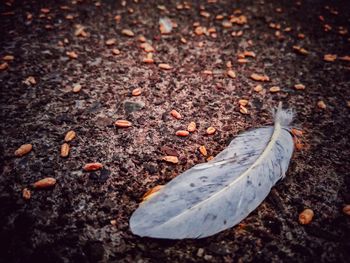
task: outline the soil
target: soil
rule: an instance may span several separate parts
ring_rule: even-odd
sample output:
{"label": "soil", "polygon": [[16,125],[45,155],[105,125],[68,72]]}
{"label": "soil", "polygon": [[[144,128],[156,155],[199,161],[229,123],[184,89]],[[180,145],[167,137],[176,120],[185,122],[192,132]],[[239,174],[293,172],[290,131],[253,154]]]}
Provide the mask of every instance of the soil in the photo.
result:
{"label": "soil", "polygon": [[[345,29],[350,29],[350,6],[348,1],[219,1],[212,3],[197,1],[190,3],[190,9],[177,10],[175,1],[127,1],[125,6],[121,1],[2,1],[0,18],[1,38],[0,52],[2,63],[6,54],[14,57],[0,73],[1,101],[0,252],[0,262],[279,262],[347,262],[350,255],[350,217],[341,211],[350,201],[350,147],[349,143],[350,125],[350,62],[338,59],[350,55],[350,36]],[[146,191],[159,184],[164,184],[183,171],[206,160],[197,149],[204,144],[210,156],[214,156],[226,147],[234,136],[248,129],[273,123],[270,110],[280,102],[296,111],[295,126],[304,132],[301,149],[295,151],[286,178],[277,184],[261,205],[237,226],[205,239],[171,241],[137,237],[129,231],[128,221]],[[247,18],[246,24],[225,28],[214,16],[222,14],[227,18],[238,8]],[[145,53],[138,45],[141,34],[155,47],[154,64],[142,63]],[[70,144],[71,150],[68,158],[60,158],[60,148],[68,130],[74,130],[78,135]],[[158,21],[165,15],[178,24],[169,35],[160,35]],[[58,180],[53,188],[42,190],[32,189],[32,183],[47,176]],[[298,214],[306,208],[311,208],[316,214],[309,225],[299,225]],[[186,128],[190,121],[197,122],[197,131],[186,138],[176,137],[175,131]],[[259,94],[253,88],[260,83],[249,78],[253,72],[268,75],[271,81],[262,83],[263,89]],[[217,36],[194,34],[194,21],[207,28],[215,27]],[[15,150],[24,143],[32,143],[33,151],[21,157],[14,157]],[[246,64],[237,63],[237,54],[246,50],[254,51],[257,58],[249,58]],[[82,168],[88,162],[101,162],[104,169],[94,172],[84,172]],[[178,154],[180,162],[175,165],[160,160],[167,154]],[[238,101],[243,98],[249,100],[248,114],[241,114]],[[131,128],[115,128],[114,121],[124,119],[133,123]],[[234,80],[226,75],[228,60],[237,76]],[[169,114],[172,109],[177,109],[184,118],[178,121]],[[85,36],[74,36],[77,24],[84,26]],[[21,191],[26,187],[31,190],[31,199],[24,200]],[[323,61],[324,54],[338,54],[334,62]],[[123,36],[122,29],[129,29],[136,33],[134,37]],[[218,130],[210,137],[204,133],[210,125]],[[296,45],[306,49],[309,54],[303,55],[292,48]],[[142,88],[142,95],[135,97],[130,94],[134,88]],[[158,68],[158,63],[169,63],[173,69],[167,70]],[[70,50],[79,54],[75,60],[66,56]],[[200,15],[200,7],[210,13],[209,19]],[[81,84],[81,91],[73,94],[72,85]],[[275,93],[268,91],[271,86],[279,86],[282,91]],[[116,43],[110,47],[104,43],[111,38],[116,38]],[[24,83],[29,76],[34,76],[36,84]],[[305,84],[305,90],[295,90],[294,84]],[[231,31],[241,31],[244,35],[233,37]],[[327,107],[322,109],[316,105],[321,99]],[[112,53],[113,47],[120,50],[119,56]],[[212,70],[212,75],[203,74],[203,70]],[[114,19],[116,15],[122,16],[119,22]],[[188,43],[181,43],[182,36]]]}

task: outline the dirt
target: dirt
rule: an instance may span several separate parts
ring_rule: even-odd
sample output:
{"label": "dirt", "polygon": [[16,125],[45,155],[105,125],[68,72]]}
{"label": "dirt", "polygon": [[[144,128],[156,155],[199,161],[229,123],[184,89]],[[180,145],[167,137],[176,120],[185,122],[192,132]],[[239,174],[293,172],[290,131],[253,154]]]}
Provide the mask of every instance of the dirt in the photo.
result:
{"label": "dirt", "polygon": [[[128,1],[125,7],[120,1],[10,1],[1,3],[1,58],[9,54],[15,56],[6,69],[0,71],[1,99],[0,256],[2,262],[271,262],[346,262],[350,254],[350,217],[342,212],[344,205],[350,203],[349,157],[350,153],[349,137],[350,63],[339,59],[350,54],[350,35],[338,26],[349,29],[350,5],[345,1],[315,1],[292,1],[221,1],[211,4],[204,1],[190,2],[190,9],[178,10],[176,1]],[[234,136],[248,129],[273,123],[270,110],[280,102],[296,111],[295,126],[303,130],[302,149],[295,151],[286,178],[277,184],[263,203],[237,226],[205,239],[169,241],[137,237],[129,231],[128,221],[144,193],[156,185],[163,184],[195,164],[207,161],[198,150],[198,146],[205,145],[209,155],[214,156],[226,147]],[[247,23],[226,29],[214,17],[219,14],[230,15],[238,8],[247,18]],[[153,64],[142,63],[145,53],[139,46],[139,35],[145,36],[156,50]],[[78,135],[70,144],[71,150],[68,158],[60,158],[60,148],[68,130],[74,130]],[[165,15],[178,24],[169,35],[160,35],[158,21]],[[45,190],[32,189],[32,183],[47,176],[58,180],[53,188]],[[206,28],[215,26],[217,37],[194,35],[194,21]],[[298,215],[305,208],[311,208],[316,215],[309,225],[299,225]],[[250,78],[251,73],[266,74],[271,81],[262,83],[263,91],[258,93],[253,90],[258,83]],[[186,138],[176,137],[175,131],[186,128],[191,121],[197,122],[197,131]],[[257,58],[249,58],[246,64],[237,64],[237,52],[254,51]],[[15,150],[24,143],[32,143],[33,150],[22,157],[14,157]],[[101,162],[104,169],[94,172],[84,172],[82,168],[88,162]],[[170,164],[160,160],[168,153],[179,156],[179,164]],[[249,100],[248,114],[241,114],[238,101],[243,98]],[[115,128],[114,121],[124,119],[133,123],[131,128]],[[233,79],[226,75],[227,61],[231,61],[237,77]],[[87,36],[74,36],[76,24],[84,25]],[[31,198],[24,201],[21,190],[26,187],[31,189]],[[338,54],[334,62],[323,61],[324,54]],[[293,49],[294,45],[305,48],[309,53],[303,56]],[[169,114],[173,108],[184,117],[178,121]],[[131,29],[135,37],[122,36],[121,29]],[[157,67],[158,63],[168,63],[173,68],[167,71]],[[204,133],[210,125],[218,130],[210,137]],[[22,82],[32,75],[38,83],[29,85]],[[134,88],[142,88],[142,95],[135,97],[130,94]],[[201,4],[210,15],[209,19],[200,15]],[[118,40],[112,47],[106,46],[105,41],[111,38]],[[75,51],[79,56],[75,59],[69,58],[65,52]],[[72,86],[81,83],[81,91],[73,94]],[[271,86],[279,86],[281,91],[273,93],[268,92]],[[231,32],[243,30],[243,36],[231,37]],[[294,84],[305,84],[305,90],[294,90]],[[270,22],[282,25],[280,30],[269,27]],[[321,110],[316,103],[323,100],[327,108]],[[121,50],[119,55],[112,54],[113,47]],[[203,74],[204,70],[212,70],[214,75]],[[164,5],[168,11],[160,10],[156,5]],[[325,33],[325,23],[333,28]],[[185,44],[180,41],[181,36],[188,40]],[[121,14],[119,23],[113,18]],[[283,31],[290,26],[291,32]]]}

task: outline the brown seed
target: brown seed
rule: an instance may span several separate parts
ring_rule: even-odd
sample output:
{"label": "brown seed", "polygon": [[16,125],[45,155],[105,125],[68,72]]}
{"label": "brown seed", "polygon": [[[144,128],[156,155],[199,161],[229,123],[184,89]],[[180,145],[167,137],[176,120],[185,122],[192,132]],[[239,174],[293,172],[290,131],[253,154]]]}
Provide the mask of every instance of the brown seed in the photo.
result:
{"label": "brown seed", "polygon": [[144,43],[142,42],[146,42],[147,41],[145,37],[142,35],[138,37],[138,41]]}
{"label": "brown seed", "polygon": [[0,66],[0,70],[4,70],[8,68],[8,63],[4,62],[5,63],[1,63]]}
{"label": "brown seed", "polygon": [[303,131],[295,128],[292,128],[291,131],[291,133],[295,136],[301,137],[303,135]]}
{"label": "brown seed", "polygon": [[281,90],[280,87],[276,86],[274,86],[269,89],[271,93],[276,93],[280,91]]}
{"label": "brown seed", "polygon": [[104,166],[101,163],[97,162],[93,163],[88,163],[84,165],[83,170],[86,171],[95,171],[100,169]]}
{"label": "brown seed", "polygon": [[29,153],[32,149],[32,147],[33,149],[32,144],[24,144],[20,146],[15,152],[15,156],[20,157],[24,155]]}
{"label": "brown seed", "polygon": [[132,94],[133,96],[137,96],[141,95],[142,91],[141,88],[134,88],[136,89],[132,90]]}
{"label": "brown seed", "polygon": [[214,156],[210,156],[205,160],[208,162],[214,159]]}
{"label": "brown seed", "polygon": [[77,83],[73,85],[73,89],[72,90],[73,93],[77,93],[80,92],[80,91],[82,88],[81,84]]}
{"label": "brown seed", "polygon": [[143,43],[141,44],[140,45],[140,46],[144,51],[148,53],[151,52],[155,52],[155,50],[152,45],[151,45],[148,43]]}
{"label": "brown seed", "polygon": [[76,59],[78,56],[78,54],[74,51],[67,51],[66,53],[68,57],[72,59]]}
{"label": "brown seed", "polygon": [[252,51],[244,51],[244,53],[243,53],[245,57],[251,57],[255,58],[256,56],[256,54]]}
{"label": "brown seed", "polygon": [[43,189],[51,187],[55,185],[56,183],[56,179],[51,177],[47,177],[47,178],[42,179],[34,183],[33,186],[36,189]]}
{"label": "brown seed", "polygon": [[197,26],[194,31],[196,35],[198,35],[199,36],[204,34],[205,30],[203,27],[199,26]]}
{"label": "brown seed", "polygon": [[126,120],[118,120],[115,122],[115,126],[119,127],[120,128],[124,128],[131,127],[132,125],[132,123]]}
{"label": "brown seed", "polygon": [[114,226],[118,225],[117,224],[117,220],[113,219],[111,221],[110,219],[110,224]]}
{"label": "brown seed", "polygon": [[212,75],[214,73],[210,70],[205,70],[204,69],[203,74],[209,75]]}
{"label": "brown seed", "polygon": [[180,40],[183,44],[186,44],[187,42],[187,40],[183,37],[181,37]]}
{"label": "brown seed", "polygon": [[115,55],[119,55],[121,53],[119,49],[114,48],[113,50],[112,48],[112,53]]}
{"label": "brown seed", "polygon": [[69,142],[73,140],[76,136],[76,135],[75,131],[71,130],[67,132],[64,139],[66,141],[64,142]]}
{"label": "brown seed", "polygon": [[262,85],[258,84],[260,85],[256,85],[258,86],[254,87],[254,91],[257,92],[261,92],[263,89]]}
{"label": "brown seed", "polygon": [[201,11],[200,14],[202,17],[209,18],[210,17],[210,13],[205,11]]}
{"label": "brown seed", "polygon": [[234,71],[233,70],[229,70],[228,69],[227,74],[230,78],[235,79],[236,77],[236,75]]}
{"label": "brown seed", "polygon": [[116,15],[114,18],[114,20],[118,23],[119,23],[121,19],[121,15]]}
{"label": "brown seed", "polygon": [[305,209],[304,211],[299,214],[299,220],[300,224],[305,225],[305,224],[309,224],[312,220],[314,216],[314,212],[310,209]]}
{"label": "brown seed", "polygon": [[334,62],[337,58],[337,55],[333,54],[328,54],[324,55],[324,61],[330,62]]}
{"label": "brown seed", "polygon": [[240,99],[239,102],[240,105],[243,106],[247,106],[248,104],[248,100],[244,99]]}
{"label": "brown seed", "polygon": [[13,61],[14,60],[14,56],[12,55],[5,55],[3,58],[4,61]]}
{"label": "brown seed", "polygon": [[307,55],[309,52],[305,49],[299,46],[294,45],[293,47],[293,51],[294,50],[298,53],[302,55]]}
{"label": "brown seed", "polygon": [[216,130],[214,127],[208,127],[206,131],[207,134],[210,135],[214,134]]}
{"label": "brown seed", "polygon": [[109,39],[104,43],[108,46],[110,46],[115,44],[116,43],[116,39],[114,38],[110,38],[112,39]]}
{"label": "brown seed", "polygon": [[163,160],[170,163],[177,164],[179,162],[178,157],[174,156],[165,156],[161,159]]}
{"label": "brown seed", "polygon": [[177,132],[176,130],[176,135],[182,137],[187,137],[189,134],[189,132],[185,130],[178,130]]}
{"label": "brown seed", "polygon": [[326,109],[327,106],[326,106],[325,102],[321,100],[322,101],[318,101],[317,104],[318,108],[322,109]]}
{"label": "brown seed", "polygon": [[50,11],[50,9],[46,8],[41,8],[40,11],[45,14],[48,14]]}
{"label": "brown seed", "polygon": [[161,69],[168,70],[172,69],[172,68],[169,64],[161,63],[157,66]]}
{"label": "brown seed", "polygon": [[24,188],[22,191],[22,195],[23,199],[28,200],[31,198],[31,192],[28,188]]}
{"label": "brown seed", "polygon": [[350,62],[350,56],[346,55],[348,56],[345,56],[339,57],[339,60],[346,61],[346,62]]}
{"label": "brown seed", "polygon": [[192,132],[194,132],[196,129],[196,123],[194,122],[190,122],[187,128],[187,131]]}
{"label": "brown seed", "polygon": [[150,199],[151,198],[160,190],[165,186],[163,185],[158,185],[154,187],[147,191],[142,197],[142,202],[143,202]]}
{"label": "brown seed", "polygon": [[181,119],[182,118],[181,114],[177,111],[176,110],[172,110],[170,113],[173,117],[177,119]]}
{"label": "brown seed", "polygon": [[268,76],[254,73],[250,76],[253,80],[258,81],[268,81],[270,80]]}
{"label": "brown seed", "polygon": [[129,37],[133,37],[134,35],[134,34],[131,30],[127,29],[123,29],[121,32],[122,34]]}
{"label": "brown seed", "polygon": [[68,157],[70,149],[70,147],[68,143],[64,143],[63,145],[62,143],[61,150],[61,157]]}
{"label": "brown seed", "polygon": [[232,25],[231,21],[226,20],[225,19],[222,23],[223,28],[231,28],[232,26]]}
{"label": "brown seed", "polygon": [[248,109],[245,107],[241,105],[240,106],[240,111],[239,109],[240,113],[244,114],[248,114]]}
{"label": "brown seed", "polygon": [[26,78],[26,79],[22,82],[28,86],[33,85],[35,85],[37,83],[34,77],[32,76],[30,76]]}
{"label": "brown seed", "polygon": [[345,205],[342,210],[344,212],[342,213],[346,213],[345,214],[350,216],[350,205]]}
{"label": "brown seed", "polygon": [[295,84],[294,87],[296,90],[304,90],[305,89],[305,85],[301,84]]}
{"label": "brown seed", "polygon": [[201,153],[203,156],[207,156],[207,151],[205,146],[203,145],[199,147],[200,154]]}

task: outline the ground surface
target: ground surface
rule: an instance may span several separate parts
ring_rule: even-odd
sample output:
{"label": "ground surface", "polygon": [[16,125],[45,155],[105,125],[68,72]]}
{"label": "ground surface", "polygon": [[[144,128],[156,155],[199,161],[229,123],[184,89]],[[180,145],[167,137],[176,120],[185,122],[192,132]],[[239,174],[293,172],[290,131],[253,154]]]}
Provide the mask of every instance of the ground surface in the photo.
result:
{"label": "ground surface", "polygon": [[[323,60],[324,54],[350,55],[349,36],[340,26],[349,27],[350,8],[347,1],[327,3],[320,1],[304,1],[300,4],[292,1],[219,1],[213,4],[201,3],[211,17],[200,16],[200,2],[191,3],[191,9],[177,10],[175,1],[151,1],[127,2],[126,7],[117,1],[104,1],[99,4],[91,1],[20,1],[1,5],[1,56],[14,55],[7,68],[0,71],[1,91],[1,139],[0,220],[1,258],[3,262],[115,262],[182,262],[186,261],[235,262],[259,261],[318,262],[345,262],[350,256],[350,218],[342,212],[343,205],[350,203],[349,157],[350,153],[349,137],[350,63],[338,59],[331,63]],[[211,237],[200,240],[170,241],[142,238],[132,235],[127,222],[146,190],[164,183],[195,164],[205,162],[205,158],[198,151],[199,145],[205,145],[210,155],[214,156],[223,149],[235,135],[245,130],[272,123],[270,110],[279,100],[297,111],[296,125],[304,131],[303,148],[295,152],[286,178],[275,186],[265,201],[238,226]],[[52,189],[32,192],[31,200],[22,199],[22,189],[45,177],[55,177],[58,184]],[[225,29],[215,15],[222,14],[226,18],[239,8],[247,18],[247,23]],[[139,46],[139,35],[145,36],[155,49],[154,64],[142,63],[145,53]],[[67,130],[76,130],[77,138],[70,142],[71,150],[68,158],[60,158],[60,148]],[[160,35],[158,21],[161,16],[168,16],[178,25],[170,35]],[[298,223],[298,214],[306,207],[312,208],[316,215],[310,225],[303,226]],[[272,80],[263,84],[263,91],[256,93],[253,88],[259,83],[249,78],[252,73],[266,74]],[[185,139],[174,136],[177,130],[186,128],[190,120],[197,123],[197,131]],[[194,34],[194,21],[207,28],[215,27],[217,37]],[[23,143],[31,143],[34,149],[24,157],[14,158],[14,151]],[[103,162],[104,170],[90,173],[83,172],[82,167],[86,162]],[[257,58],[249,58],[246,64],[237,63],[237,54],[246,50],[254,51]],[[134,123],[130,129],[117,129],[113,124],[117,119],[125,119]],[[179,154],[180,163],[174,165],[161,161],[163,155]],[[248,114],[240,114],[238,100],[249,99]],[[226,75],[226,64],[230,60],[237,77],[232,79]],[[77,24],[84,26],[87,36],[74,36]],[[176,108],[184,117],[177,121],[168,114]],[[292,45],[306,48],[308,55],[297,54]],[[211,125],[218,130],[213,136],[206,136],[205,131]],[[128,37],[121,34],[121,29],[131,29],[136,36]],[[158,68],[158,63],[169,63],[173,68],[167,71]],[[72,86],[78,82],[83,86],[79,93],[72,93]],[[130,94],[134,88],[142,88],[142,94],[136,98]],[[79,56],[73,60],[66,55],[66,51],[75,51]],[[105,40],[116,37],[116,43],[111,47],[106,46]],[[282,90],[277,93],[268,92],[271,86],[279,86]],[[37,84],[23,83],[30,76],[34,76]],[[293,85],[303,83],[306,90],[294,90]],[[280,36],[273,27],[270,22],[280,24]],[[233,37],[230,32],[241,30],[244,35]],[[320,109],[316,103],[322,99],[327,109]],[[112,54],[113,47],[121,50],[119,55]],[[332,27],[328,33],[324,31],[325,23]],[[204,75],[203,70],[212,70],[213,75]],[[121,16],[119,23],[113,18],[117,15]],[[188,43],[180,42],[182,36]],[[290,26],[291,32],[283,31]]]}

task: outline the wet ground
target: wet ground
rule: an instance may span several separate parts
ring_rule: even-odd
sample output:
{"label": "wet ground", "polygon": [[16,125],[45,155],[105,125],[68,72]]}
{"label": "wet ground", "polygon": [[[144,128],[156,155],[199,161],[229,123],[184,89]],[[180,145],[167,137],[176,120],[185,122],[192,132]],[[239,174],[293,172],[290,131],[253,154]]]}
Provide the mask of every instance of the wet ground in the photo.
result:
{"label": "wet ground", "polygon": [[[188,3],[164,1],[3,1],[1,5],[1,39],[0,54],[1,108],[0,253],[2,262],[248,262],[347,262],[350,249],[350,217],[341,211],[350,201],[349,157],[350,109],[350,49],[350,5],[345,1],[219,1],[197,1]],[[210,156],[214,156],[226,147],[234,136],[248,129],[273,123],[270,111],[280,101],[296,110],[295,126],[304,131],[302,144],[294,154],[286,178],[275,186],[265,201],[238,226],[205,239],[172,241],[142,238],[132,235],[127,222],[146,191],[157,185],[165,183],[195,164],[205,162],[206,158],[197,149],[204,144]],[[78,136],[69,143],[71,151],[67,158],[60,157],[60,149],[68,130],[74,130]],[[53,177],[58,181],[52,189],[34,190],[31,184],[45,177]],[[154,49],[153,64],[143,63],[147,53],[139,47],[141,34]],[[169,17],[176,25],[170,34],[160,34],[158,22],[160,17]],[[305,208],[311,208],[316,215],[309,225],[299,225],[298,215]],[[184,139],[175,135],[176,130],[185,129],[190,121],[197,122],[197,131]],[[14,157],[15,149],[26,143],[33,144],[33,150],[22,157]],[[104,168],[95,172],[84,172],[82,167],[89,162],[101,162]],[[120,119],[131,121],[133,127],[121,129],[114,126],[114,122]],[[265,74],[271,81],[262,82],[251,79],[251,73]],[[178,155],[179,164],[171,164],[161,160],[166,155]],[[184,117],[178,121],[169,114],[174,108]],[[31,190],[31,198],[27,201],[21,196],[24,188]],[[205,135],[209,125],[217,129],[214,135]],[[242,15],[240,24],[224,22]],[[243,51],[254,51],[255,58],[241,55]],[[237,76],[233,79],[226,74],[230,66]],[[141,96],[131,96],[134,88],[141,88]],[[158,67],[161,62],[172,66],[168,71]],[[123,29],[133,30],[133,37],[122,34]],[[242,98],[248,100],[248,105],[241,108],[239,102]],[[278,93],[269,92],[272,86],[281,87]],[[75,93],[71,90],[78,83],[82,89]],[[295,84],[304,84],[305,90],[295,89]],[[263,86],[259,93],[253,89],[259,84]],[[106,41],[113,38],[116,42],[106,46]]]}

